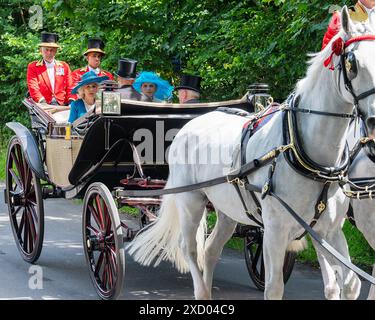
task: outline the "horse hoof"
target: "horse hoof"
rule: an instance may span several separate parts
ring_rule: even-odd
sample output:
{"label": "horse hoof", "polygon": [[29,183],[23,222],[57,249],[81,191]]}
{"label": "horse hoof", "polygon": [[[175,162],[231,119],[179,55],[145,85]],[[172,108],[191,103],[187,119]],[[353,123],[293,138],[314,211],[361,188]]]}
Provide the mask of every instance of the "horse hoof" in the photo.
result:
{"label": "horse hoof", "polygon": [[340,300],[340,289],[337,287],[332,288],[330,287],[326,287],[324,291],[325,292],[325,296],[327,300]]}
{"label": "horse hoof", "polygon": [[349,284],[344,286],[342,294],[343,294],[343,298],[347,300],[356,300],[358,297],[360,293],[361,286],[361,282],[357,276],[356,275],[353,279]]}

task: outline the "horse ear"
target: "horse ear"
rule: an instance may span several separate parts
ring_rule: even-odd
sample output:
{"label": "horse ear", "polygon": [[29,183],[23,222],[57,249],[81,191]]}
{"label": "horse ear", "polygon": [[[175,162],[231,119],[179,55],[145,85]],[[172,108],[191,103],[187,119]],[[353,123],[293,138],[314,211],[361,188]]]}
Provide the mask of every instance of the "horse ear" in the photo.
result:
{"label": "horse ear", "polygon": [[342,8],[341,15],[342,27],[346,34],[350,34],[351,28],[351,19],[349,13],[348,8],[346,5]]}

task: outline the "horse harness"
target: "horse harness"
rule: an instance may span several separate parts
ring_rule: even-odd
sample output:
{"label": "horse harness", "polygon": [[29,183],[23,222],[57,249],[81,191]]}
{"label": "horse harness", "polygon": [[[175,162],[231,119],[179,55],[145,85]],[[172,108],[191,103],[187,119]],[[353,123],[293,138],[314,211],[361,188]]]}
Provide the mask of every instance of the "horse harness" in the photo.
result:
{"label": "horse harness", "polygon": [[[155,190],[115,190],[114,197],[157,196],[191,191],[229,182],[236,188],[248,218],[263,227],[262,223],[249,211],[241,193],[241,189],[249,191],[257,206],[257,213],[261,214],[260,201],[256,198],[255,193],[260,193],[263,200],[268,194],[275,198],[293,217],[305,230],[303,234],[296,239],[300,239],[307,233],[325,249],[343,264],[374,285],[375,279],[364,272],[349,261],[319,236],[312,228],[326,209],[327,205],[327,195],[330,185],[334,182],[338,182],[340,186],[353,183],[346,177],[351,158],[348,146],[346,145],[340,165],[336,167],[324,167],[314,162],[303,150],[298,132],[296,117],[296,112],[350,119],[355,119],[362,116],[359,109],[359,101],[375,93],[375,88],[369,90],[358,95],[354,91],[351,81],[357,76],[358,71],[356,58],[354,52],[350,51],[346,54],[345,49],[352,43],[368,40],[375,40],[375,35],[366,35],[350,39],[343,44],[340,53],[332,52],[340,56],[340,69],[339,78],[342,72],[346,90],[352,95],[354,103],[352,114],[342,113],[335,113],[306,109],[298,107],[299,97],[293,94],[275,112],[283,112],[283,145],[273,149],[259,158],[246,163],[243,158],[240,168],[224,176],[195,184],[171,188]],[[287,162],[295,171],[312,180],[322,182],[323,187],[315,207],[315,214],[310,226],[284,201],[272,191],[272,180],[276,167],[277,158],[283,154]],[[267,181],[262,188],[249,183],[247,176],[271,162]],[[266,109],[253,117],[243,135],[241,143],[243,149],[251,135],[251,126],[258,120],[265,116]],[[239,115],[246,115],[239,112]]]}

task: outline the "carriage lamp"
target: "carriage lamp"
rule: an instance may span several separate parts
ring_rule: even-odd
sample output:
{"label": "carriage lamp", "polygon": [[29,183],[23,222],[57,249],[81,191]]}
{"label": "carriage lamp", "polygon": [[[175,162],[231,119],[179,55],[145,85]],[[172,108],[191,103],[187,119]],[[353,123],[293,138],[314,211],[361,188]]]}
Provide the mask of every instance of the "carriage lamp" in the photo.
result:
{"label": "carriage lamp", "polygon": [[268,84],[260,83],[255,83],[251,85],[250,84],[248,91],[248,96],[247,98],[251,106],[251,108],[255,113],[259,112],[263,110],[270,104],[274,101],[269,93],[269,88]]}
{"label": "carriage lamp", "polygon": [[121,115],[121,98],[120,93],[116,91],[118,89],[118,85],[116,82],[108,80],[110,81],[103,81],[101,84],[97,93],[95,102],[96,106],[96,113],[99,113],[111,115]]}
{"label": "carriage lamp", "polygon": [[121,115],[121,97],[119,92],[111,91],[103,91],[102,94],[102,113],[105,114],[117,115]]}

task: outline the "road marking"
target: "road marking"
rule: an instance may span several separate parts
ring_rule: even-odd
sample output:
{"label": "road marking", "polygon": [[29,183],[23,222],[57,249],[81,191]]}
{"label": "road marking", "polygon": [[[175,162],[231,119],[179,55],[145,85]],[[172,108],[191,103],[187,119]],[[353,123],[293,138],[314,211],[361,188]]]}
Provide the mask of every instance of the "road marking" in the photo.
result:
{"label": "road marking", "polygon": [[34,300],[30,297],[14,297],[12,298],[0,298],[0,300]]}

